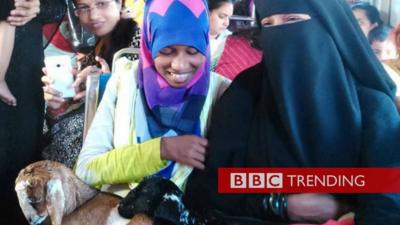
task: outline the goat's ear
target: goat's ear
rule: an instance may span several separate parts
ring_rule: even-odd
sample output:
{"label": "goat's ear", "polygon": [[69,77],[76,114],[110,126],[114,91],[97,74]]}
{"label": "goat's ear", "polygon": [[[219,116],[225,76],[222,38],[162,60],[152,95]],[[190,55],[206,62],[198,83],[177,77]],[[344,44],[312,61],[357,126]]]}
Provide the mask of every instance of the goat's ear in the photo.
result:
{"label": "goat's ear", "polygon": [[47,182],[47,193],[46,195],[47,209],[49,216],[50,216],[52,225],[61,225],[63,216],[64,215],[65,201],[64,190],[63,192],[62,181],[59,179],[52,179]]}

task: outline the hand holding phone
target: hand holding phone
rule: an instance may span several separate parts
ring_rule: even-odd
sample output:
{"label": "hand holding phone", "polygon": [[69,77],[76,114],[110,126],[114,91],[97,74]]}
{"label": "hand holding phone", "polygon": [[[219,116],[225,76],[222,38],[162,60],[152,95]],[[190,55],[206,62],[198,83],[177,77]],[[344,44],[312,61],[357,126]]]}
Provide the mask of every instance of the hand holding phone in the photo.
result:
{"label": "hand holding phone", "polygon": [[62,93],[62,98],[69,98],[74,97],[75,91],[72,85],[74,81],[72,71],[71,60],[69,56],[50,56],[45,58],[45,64],[48,76],[53,82],[49,86]]}

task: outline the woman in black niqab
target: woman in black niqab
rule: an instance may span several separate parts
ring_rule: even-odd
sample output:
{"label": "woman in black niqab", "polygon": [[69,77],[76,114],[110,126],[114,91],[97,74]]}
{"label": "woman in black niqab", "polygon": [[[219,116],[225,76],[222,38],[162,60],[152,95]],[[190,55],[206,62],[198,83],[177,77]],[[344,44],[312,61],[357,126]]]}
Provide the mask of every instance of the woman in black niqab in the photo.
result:
{"label": "woman in black niqab", "polygon": [[[266,218],[262,205],[263,195],[221,195],[217,193],[217,169],[224,167],[400,167],[400,119],[394,100],[394,85],[374,55],[345,1],[339,0],[255,0],[257,15],[261,24],[262,19],[272,15],[297,13],[310,16],[309,21],[295,21],[279,26],[262,26],[261,44],[263,48],[264,56],[262,63],[246,71],[236,79],[218,103],[213,114],[209,136],[209,154],[206,171],[195,171],[188,182],[187,195],[196,206],[211,206],[232,215]],[[354,195],[356,210],[356,224],[400,224],[400,196],[396,194]]]}

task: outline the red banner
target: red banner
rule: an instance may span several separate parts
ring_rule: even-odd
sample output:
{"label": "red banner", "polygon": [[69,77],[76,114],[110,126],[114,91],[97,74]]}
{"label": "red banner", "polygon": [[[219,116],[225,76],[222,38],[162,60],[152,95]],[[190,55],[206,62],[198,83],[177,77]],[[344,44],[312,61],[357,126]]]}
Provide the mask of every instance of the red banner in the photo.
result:
{"label": "red banner", "polygon": [[220,168],[218,171],[218,189],[219,193],[400,193],[400,168]]}

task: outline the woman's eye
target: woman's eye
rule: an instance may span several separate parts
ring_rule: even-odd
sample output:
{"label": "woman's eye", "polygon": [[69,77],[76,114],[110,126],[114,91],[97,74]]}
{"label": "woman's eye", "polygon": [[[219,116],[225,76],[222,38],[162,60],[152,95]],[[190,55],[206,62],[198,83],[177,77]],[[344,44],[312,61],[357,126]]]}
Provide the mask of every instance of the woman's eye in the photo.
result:
{"label": "woman's eye", "polygon": [[287,18],[287,22],[295,22],[301,20],[301,18],[300,17],[292,16]]}
{"label": "woman's eye", "polygon": [[163,49],[162,49],[158,52],[161,54],[165,55],[169,55],[173,53],[173,49],[169,48],[165,48]]}
{"label": "woman's eye", "polygon": [[194,48],[189,48],[187,51],[188,54],[193,55],[195,55],[200,52],[196,49]]}
{"label": "woman's eye", "polygon": [[224,19],[228,16],[221,14],[220,14],[219,17],[220,19]]}
{"label": "woman's eye", "polygon": [[267,27],[272,26],[272,23],[267,21],[268,22],[262,22],[262,25],[263,27]]}
{"label": "woman's eye", "polygon": [[268,27],[272,25],[272,20],[269,18],[265,18],[261,20],[261,25],[264,27]]}

